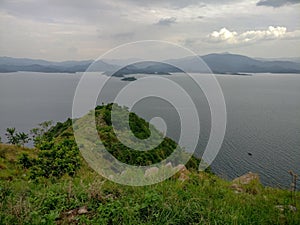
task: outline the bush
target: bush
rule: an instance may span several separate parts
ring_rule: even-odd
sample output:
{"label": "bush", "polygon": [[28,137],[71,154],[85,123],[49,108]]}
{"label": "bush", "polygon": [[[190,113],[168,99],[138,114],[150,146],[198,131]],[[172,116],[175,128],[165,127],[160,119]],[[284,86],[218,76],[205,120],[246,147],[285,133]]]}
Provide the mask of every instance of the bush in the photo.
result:
{"label": "bush", "polygon": [[35,164],[31,170],[31,179],[37,179],[38,177],[53,178],[59,178],[66,174],[71,175],[69,176],[74,176],[76,172],[80,167],[80,160],[79,151],[77,147],[75,142],[71,140],[65,140],[60,143],[46,143],[41,145],[41,149],[38,155],[38,159],[37,159]]}
{"label": "bush", "polygon": [[18,160],[18,163],[25,169],[29,169],[31,166],[32,168],[32,166],[34,162],[33,162],[34,160],[29,158],[28,154],[26,153],[22,153]]}

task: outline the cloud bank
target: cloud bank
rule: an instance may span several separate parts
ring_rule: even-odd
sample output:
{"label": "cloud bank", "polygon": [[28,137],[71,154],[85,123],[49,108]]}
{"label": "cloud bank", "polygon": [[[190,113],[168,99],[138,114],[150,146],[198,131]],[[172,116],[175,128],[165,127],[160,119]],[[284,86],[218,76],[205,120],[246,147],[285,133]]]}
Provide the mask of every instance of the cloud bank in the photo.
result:
{"label": "cloud bank", "polygon": [[[200,54],[229,51],[227,48],[234,48],[238,53],[263,57],[273,57],[277,55],[299,57],[299,45],[300,39],[298,33],[289,31],[300,31],[299,14],[300,7],[299,0],[217,0],[117,0],[113,1],[103,0],[91,0],[87,1],[77,0],[0,0],[0,27],[4,32],[0,32],[0,49],[1,55],[20,57],[40,58],[57,61],[62,60],[95,58],[112,48],[124,43],[148,39],[164,40],[185,46]],[[274,43],[259,40],[266,39],[282,39]],[[260,44],[247,48],[248,44],[240,44],[258,42]],[[279,25],[285,29],[275,27],[268,30],[268,25]],[[255,31],[252,27],[259,27],[260,31]],[[272,9],[283,5],[284,7]]]}
{"label": "cloud bank", "polygon": [[220,31],[215,31],[208,35],[208,40],[212,42],[223,42],[229,44],[230,44],[253,43],[258,41],[267,40],[288,39],[300,38],[300,31],[298,30],[291,32],[287,32],[287,28],[285,27],[279,27],[269,26],[268,29],[264,30],[252,30],[246,31],[242,33],[239,33],[235,31],[231,31],[225,28],[220,29]]}
{"label": "cloud bank", "polygon": [[255,4],[258,6],[267,6],[276,8],[279,7],[287,5],[295,4],[299,4],[300,2],[300,0],[261,0]]}

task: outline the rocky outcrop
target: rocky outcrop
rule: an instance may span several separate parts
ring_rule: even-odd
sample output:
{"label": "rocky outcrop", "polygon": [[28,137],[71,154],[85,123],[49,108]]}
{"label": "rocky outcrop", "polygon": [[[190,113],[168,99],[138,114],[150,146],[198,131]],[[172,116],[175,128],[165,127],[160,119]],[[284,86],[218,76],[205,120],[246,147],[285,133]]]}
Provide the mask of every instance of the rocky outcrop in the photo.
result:
{"label": "rocky outcrop", "polygon": [[148,169],[145,171],[144,177],[145,176],[146,177],[150,177],[156,175],[159,171],[160,170],[156,167],[152,167]]}
{"label": "rocky outcrop", "polygon": [[175,178],[181,181],[185,181],[189,179],[190,171],[189,172],[185,166],[186,165],[180,164],[175,167],[174,168],[170,162],[163,167],[159,169],[158,167],[152,167],[146,170],[144,174],[144,177],[152,177],[158,174],[160,170],[168,170],[172,171],[172,170],[176,172]]}
{"label": "rocky outcrop", "polygon": [[57,218],[56,223],[57,224],[71,224],[75,223],[78,219],[77,217],[82,215],[90,213],[89,212],[87,206],[83,206],[81,207],[66,211],[62,213],[61,214],[59,218]]}
{"label": "rocky outcrop", "polygon": [[249,184],[254,181],[255,181],[259,182],[260,180],[259,179],[259,175],[255,173],[250,172],[246,174],[234,179],[233,182],[233,183],[240,184],[244,185]]}
{"label": "rocky outcrop", "polygon": [[[234,179],[232,182],[232,184],[230,187],[237,193],[248,192],[246,193],[256,194],[258,190],[258,185],[260,185],[260,182],[259,175],[255,173],[250,172],[246,174]],[[251,185],[253,185],[252,187],[248,187]]]}
{"label": "rocky outcrop", "polygon": [[180,164],[174,168],[177,172],[178,169],[177,175],[176,173],[176,178],[177,176],[178,180],[183,181],[189,180],[190,171],[188,171],[186,167],[184,166],[186,165]]}

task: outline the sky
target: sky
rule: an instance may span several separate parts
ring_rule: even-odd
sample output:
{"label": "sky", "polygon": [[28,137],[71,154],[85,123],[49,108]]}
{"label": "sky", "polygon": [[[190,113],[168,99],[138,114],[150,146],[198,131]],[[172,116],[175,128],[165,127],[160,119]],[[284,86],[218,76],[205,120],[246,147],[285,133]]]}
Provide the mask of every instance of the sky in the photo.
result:
{"label": "sky", "polygon": [[164,0],[50,0],[0,0],[0,56],[35,58],[58,61],[69,60],[95,59],[109,50],[122,44],[143,40],[161,40],[171,42],[188,48],[200,55],[225,52],[247,55],[253,57],[275,58],[292,57],[300,57],[300,0]]}

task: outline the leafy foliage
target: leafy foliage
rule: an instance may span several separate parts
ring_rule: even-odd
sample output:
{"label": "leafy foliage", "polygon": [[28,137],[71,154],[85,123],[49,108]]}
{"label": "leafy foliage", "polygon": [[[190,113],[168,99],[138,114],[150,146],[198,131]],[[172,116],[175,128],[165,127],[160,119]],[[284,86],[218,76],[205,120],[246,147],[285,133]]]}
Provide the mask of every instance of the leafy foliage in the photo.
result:
{"label": "leafy foliage", "polygon": [[18,140],[15,134],[16,128],[8,128],[7,127],[6,132],[5,134],[8,140],[8,143],[11,144],[18,144]]}
{"label": "leafy foliage", "polygon": [[6,131],[5,135],[7,136],[8,142],[9,144],[18,145],[22,145],[24,147],[25,144],[29,142],[30,139],[28,134],[24,133],[25,132],[20,132],[16,133],[16,128],[7,128]]}
{"label": "leafy foliage", "polygon": [[[49,178],[59,178],[65,175],[74,176],[81,165],[81,158],[73,135],[72,120],[68,119],[65,123],[58,122],[55,126],[51,127],[52,121],[46,121],[42,123],[38,127],[31,130],[35,146],[39,151],[37,158],[31,158],[27,154],[23,154],[19,157],[18,162],[24,169],[30,169],[30,179],[38,180],[40,177]],[[168,157],[178,146],[174,141],[168,138],[164,138],[162,142],[155,148],[147,151],[142,151],[132,150],[118,140],[111,123],[111,112],[113,105],[109,104],[96,107],[95,111],[98,134],[106,148],[112,155],[122,162],[134,165],[149,165],[160,162]],[[115,115],[119,123],[115,124],[115,128],[119,129],[127,138],[128,131],[124,130],[126,120],[129,115],[129,125],[131,130],[136,137],[140,139],[147,139],[150,135],[150,125],[143,119],[133,113],[129,113],[127,108],[114,105],[118,109]],[[27,134],[23,133],[16,133],[16,128],[7,128],[7,136],[10,144],[24,144],[28,142],[29,138]],[[186,167],[196,169],[200,161],[192,156]],[[180,149],[175,158],[179,160],[186,152]],[[152,126],[153,135],[158,138],[162,135]],[[141,146],[142,149],[148,146]]]}
{"label": "leafy foliage", "polygon": [[[30,149],[25,147],[21,147],[16,145],[6,144],[0,144],[0,180],[10,180],[14,178],[20,178],[22,177],[24,173],[23,168],[27,172],[27,167],[31,167],[29,165],[35,160],[38,151],[35,149]],[[26,163],[26,158],[30,159]]]}
{"label": "leafy foliage", "polygon": [[29,141],[30,140],[29,135],[23,132],[20,132],[16,134],[16,139],[17,139],[19,144],[20,144],[24,147]]}
{"label": "leafy foliage", "polygon": [[[150,124],[138,116],[134,113],[128,111],[127,107],[121,107],[117,105],[109,104],[107,105],[97,106],[94,112],[95,114],[96,125],[99,136],[107,151],[120,161],[132,165],[149,165],[160,162],[168,157],[178,147],[176,143],[169,138],[164,138],[163,140],[156,148],[146,151],[133,150],[128,147],[118,140],[118,138],[115,133],[115,129],[121,133],[129,143],[131,141],[127,132],[132,132],[138,139],[147,139],[150,135]],[[65,123],[58,123],[47,131],[43,137],[47,145],[52,139],[56,142],[67,139],[74,140],[72,124],[72,120],[68,119]],[[187,164],[187,167],[197,169],[200,161],[199,159],[192,157]],[[182,149],[180,147],[175,159],[175,163],[179,162],[183,155],[188,154]],[[158,138],[163,136],[153,127],[153,135]],[[132,131],[128,131],[123,128],[126,127],[127,116],[129,116],[129,126]],[[111,111],[114,106],[114,127],[112,126],[111,117]],[[141,150],[148,146],[140,146]]]}
{"label": "leafy foliage", "polygon": [[35,160],[30,158],[28,154],[26,153],[22,153],[18,160],[18,162],[24,169],[28,169],[33,166],[33,165],[35,162]]}
{"label": "leafy foliage", "polygon": [[40,122],[39,126],[30,130],[31,135],[32,135],[35,146],[35,147],[39,148],[40,144],[41,144],[45,137],[45,133],[50,129],[50,126],[54,123],[51,121],[45,121],[41,123]]}
{"label": "leafy foliage", "polygon": [[41,144],[41,149],[39,152],[38,157],[34,165],[31,169],[31,179],[37,179],[38,177],[53,178],[59,178],[66,174],[73,176],[77,173],[76,172],[80,167],[81,163],[81,159],[79,155],[79,151],[77,147],[75,142],[71,140],[65,140],[59,143],[55,143],[52,141],[49,143],[45,143]]}
{"label": "leafy foliage", "polygon": [[[119,141],[111,125],[111,116],[112,104],[110,104],[97,109],[96,110],[95,115],[97,116],[96,121],[98,125],[98,132],[101,139],[107,150],[115,157],[122,162],[127,163],[133,165],[149,165],[160,162],[165,159],[172,154],[174,150],[178,147],[176,143],[168,137],[164,138],[162,142],[155,148],[147,151],[143,151],[133,150],[129,148]],[[147,139],[150,135],[149,123],[143,119],[139,117],[134,113],[130,112],[129,115],[129,125],[132,132],[137,138],[142,139]],[[115,105],[114,109],[117,108],[114,112],[115,119],[119,122],[113,128],[121,130],[126,136],[126,131],[122,130],[127,125],[123,124],[127,121],[127,108],[123,107],[123,108]],[[188,168],[192,168],[196,169],[200,161],[193,156],[187,165]],[[188,154],[181,149],[175,158],[180,159],[182,155],[180,154]],[[154,127],[152,135],[159,137],[161,137],[161,135]],[[176,161],[176,163],[180,161]]]}

